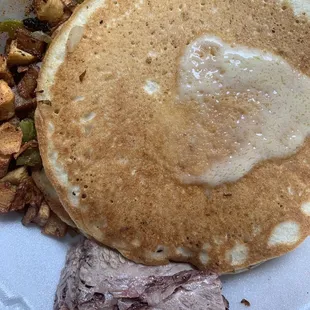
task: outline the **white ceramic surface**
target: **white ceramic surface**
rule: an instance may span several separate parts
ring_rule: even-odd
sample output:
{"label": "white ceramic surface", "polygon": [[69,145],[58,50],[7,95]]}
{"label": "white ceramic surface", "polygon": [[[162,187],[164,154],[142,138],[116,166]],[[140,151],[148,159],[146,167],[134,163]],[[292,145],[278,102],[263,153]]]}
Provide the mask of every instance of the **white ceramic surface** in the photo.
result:
{"label": "white ceramic surface", "polygon": [[[20,214],[13,214],[0,217],[0,310],[52,310],[53,300],[55,291],[61,270],[63,266],[66,252],[73,240],[69,238],[59,241],[42,235],[37,227],[24,228],[20,222]],[[224,288],[224,293],[231,306],[231,310],[240,310],[244,309],[255,310],[310,310],[310,239],[308,239],[295,251],[285,256],[266,263],[251,271],[241,274],[222,277]],[[0,19],[21,17],[25,8],[29,4],[29,0],[0,0]],[[239,302],[244,298],[252,304],[249,309]]]}

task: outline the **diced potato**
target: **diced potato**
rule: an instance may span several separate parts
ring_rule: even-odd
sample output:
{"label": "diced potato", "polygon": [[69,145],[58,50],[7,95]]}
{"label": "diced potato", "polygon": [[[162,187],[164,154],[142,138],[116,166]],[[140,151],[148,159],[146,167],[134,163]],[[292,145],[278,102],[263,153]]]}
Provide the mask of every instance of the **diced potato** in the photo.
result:
{"label": "diced potato", "polygon": [[7,60],[8,66],[19,65],[28,65],[36,61],[37,59],[35,56],[22,50],[17,47],[17,41],[15,40],[13,40],[10,45],[9,47]]}
{"label": "diced potato", "polygon": [[63,222],[53,213],[48,220],[46,224],[42,230],[42,234],[43,233],[47,235],[56,237],[60,238],[65,236],[67,231],[68,225]]}
{"label": "diced potato", "polygon": [[12,90],[9,86],[6,81],[2,80],[0,80],[0,121],[7,120],[12,117],[13,117],[15,113],[14,108],[14,104],[15,96]]}
{"label": "diced potato", "polygon": [[7,174],[1,179],[0,178],[0,182],[8,182],[12,184],[17,186],[18,185],[29,177],[26,167],[21,167],[11,171]]}
{"label": "diced potato", "polygon": [[22,131],[18,128],[14,127],[14,126],[7,122],[0,126],[0,153],[4,155],[10,155],[16,153],[20,150],[22,141]]}
{"label": "diced potato", "polygon": [[35,92],[37,85],[37,81],[39,73],[39,69],[36,65],[31,65],[27,71],[24,76],[18,84],[17,89],[19,93],[20,96],[25,99],[31,99],[35,97]]}
{"label": "diced potato", "polygon": [[0,183],[0,213],[6,213],[10,211],[11,209],[11,205],[15,197],[16,191],[16,186],[13,185],[7,182],[3,182],[5,183]]}
{"label": "diced potato", "polygon": [[35,38],[33,36],[31,32],[25,29],[21,28],[16,31],[16,44],[17,48],[34,56],[38,58],[38,59],[42,59],[44,53],[46,49],[47,44],[46,43]]}
{"label": "diced potato", "polygon": [[41,205],[43,200],[43,196],[42,194],[35,185],[31,177],[28,177],[28,178],[24,180],[17,186],[16,190],[16,194],[11,204],[11,209],[9,210],[19,210],[23,209],[26,205],[36,206],[38,209]]}
{"label": "diced potato", "polygon": [[[11,155],[4,155],[0,154],[0,178],[4,177],[5,176],[6,176],[11,159]],[[0,182],[2,180],[1,178]]]}
{"label": "diced potato", "polygon": [[12,87],[16,84],[15,83],[12,75],[8,68],[7,63],[7,61],[5,57],[6,56],[0,55],[0,80],[3,80],[8,83],[9,86]]}
{"label": "diced potato", "polygon": [[62,18],[64,14],[64,10],[65,6],[61,0],[34,0],[34,7],[38,18],[43,21],[46,21],[53,24],[59,22]]}
{"label": "diced potato", "polygon": [[37,225],[41,227],[45,226],[49,219],[51,214],[50,208],[49,207],[45,201],[43,201],[37,214],[37,215],[33,220],[33,222],[37,224]]}
{"label": "diced potato", "polygon": [[35,206],[29,206],[26,212],[23,217],[22,222],[22,224],[26,226],[30,224],[36,217],[38,213],[38,208]]}
{"label": "diced potato", "polygon": [[15,95],[15,115],[21,118],[25,118],[28,117],[31,112],[36,109],[37,104],[36,99],[25,99],[20,96],[18,92],[17,87],[13,87],[12,89]]}

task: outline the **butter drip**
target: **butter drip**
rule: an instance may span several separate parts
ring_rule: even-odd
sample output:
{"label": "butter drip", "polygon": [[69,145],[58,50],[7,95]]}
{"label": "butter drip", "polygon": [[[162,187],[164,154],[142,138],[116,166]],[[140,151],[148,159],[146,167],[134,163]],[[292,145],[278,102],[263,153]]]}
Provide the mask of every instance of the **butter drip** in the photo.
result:
{"label": "butter drip", "polygon": [[[230,45],[224,42],[220,38],[211,36],[202,36],[190,44],[186,49],[180,63],[179,89],[177,104],[191,103],[199,106],[200,115],[206,114],[206,123],[214,124],[213,149],[224,143],[227,151],[224,157],[219,156],[208,162],[206,169],[200,174],[183,173],[182,180],[185,184],[199,183],[214,186],[238,180],[251,170],[255,165],[264,160],[275,158],[283,158],[294,154],[303,143],[310,131],[310,78],[289,65],[284,59],[279,56],[260,50],[238,45]],[[228,113],[222,113],[222,122],[225,126],[218,126],[217,120],[211,118],[226,107],[227,101],[233,102],[233,117]]]}

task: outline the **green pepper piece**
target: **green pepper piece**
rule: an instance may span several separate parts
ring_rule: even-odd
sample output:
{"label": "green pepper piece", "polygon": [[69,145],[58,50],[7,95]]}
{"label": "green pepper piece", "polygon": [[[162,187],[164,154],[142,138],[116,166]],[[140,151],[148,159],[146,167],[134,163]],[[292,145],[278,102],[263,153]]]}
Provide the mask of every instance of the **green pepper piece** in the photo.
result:
{"label": "green pepper piece", "polygon": [[8,33],[9,37],[12,38],[14,37],[16,30],[23,27],[23,25],[22,21],[14,20],[8,20],[0,22],[0,33],[3,32]]}
{"label": "green pepper piece", "polygon": [[16,163],[17,166],[27,166],[34,167],[41,166],[42,164],[41,155],[40,157],[39,149],[37,148],[32,148],[30,147],[26,150],[17,158]]}
{"label": "green pepper piece", "polygon": [[22,131],[23,135],[22,142],[27,142],[35,139],[36,137],[36,131],[34,121],[31,119],[27,118],[27,119],[22,120],[19,125]]}

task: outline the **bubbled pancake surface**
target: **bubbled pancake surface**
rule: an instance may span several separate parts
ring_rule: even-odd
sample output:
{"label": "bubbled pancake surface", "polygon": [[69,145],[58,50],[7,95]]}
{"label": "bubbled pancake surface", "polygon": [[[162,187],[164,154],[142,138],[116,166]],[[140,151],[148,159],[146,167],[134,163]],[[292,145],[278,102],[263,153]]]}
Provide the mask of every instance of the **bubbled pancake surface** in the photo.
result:
{"label": "bubbled pancake surface", "polygon": [[[175,174],[175,166],[182,168],[182,154],[192,154],[189,159],[195,158],[195,147],[188,150],[185,138],[176,143],[166,137],[180,137],[181,128],[195,123],[195,111],[190,104],[180,109],[173,103],[177,93],[179,60],[187,44],[199,36],[208,33],[219,37],[224,41],[261,49],[280,55],[291,64],[306,74],[310,75],[310,23],[304,15],[295,16],[291,6],[263,0],[243,1],[190,1],[172,0],[116,1],[90,0],[81,5],[54,40],[45,58],[39,81],[38,90],[43,90],[39,97],[36,119],[40,148],[46,173],[54,186],[66,210],[81,231],[102,243],[115,248],[131,260],[147,264],[163,264],[171,260],[191,263],[202,269],[210,268],[220,272],[236,271],[283,254],[293,249],[309,235],[310,195],[309,187],[310,175],[309,165],[310,143],[309,138],[297,153],[289,158],[266,161],[258,165],[239,181],[206,190],[205,186],[182,184]],[[155,96],[143,91],[147,81],[156,81],[161,90]],[[73,45],[72,36],[78,43]]]}

